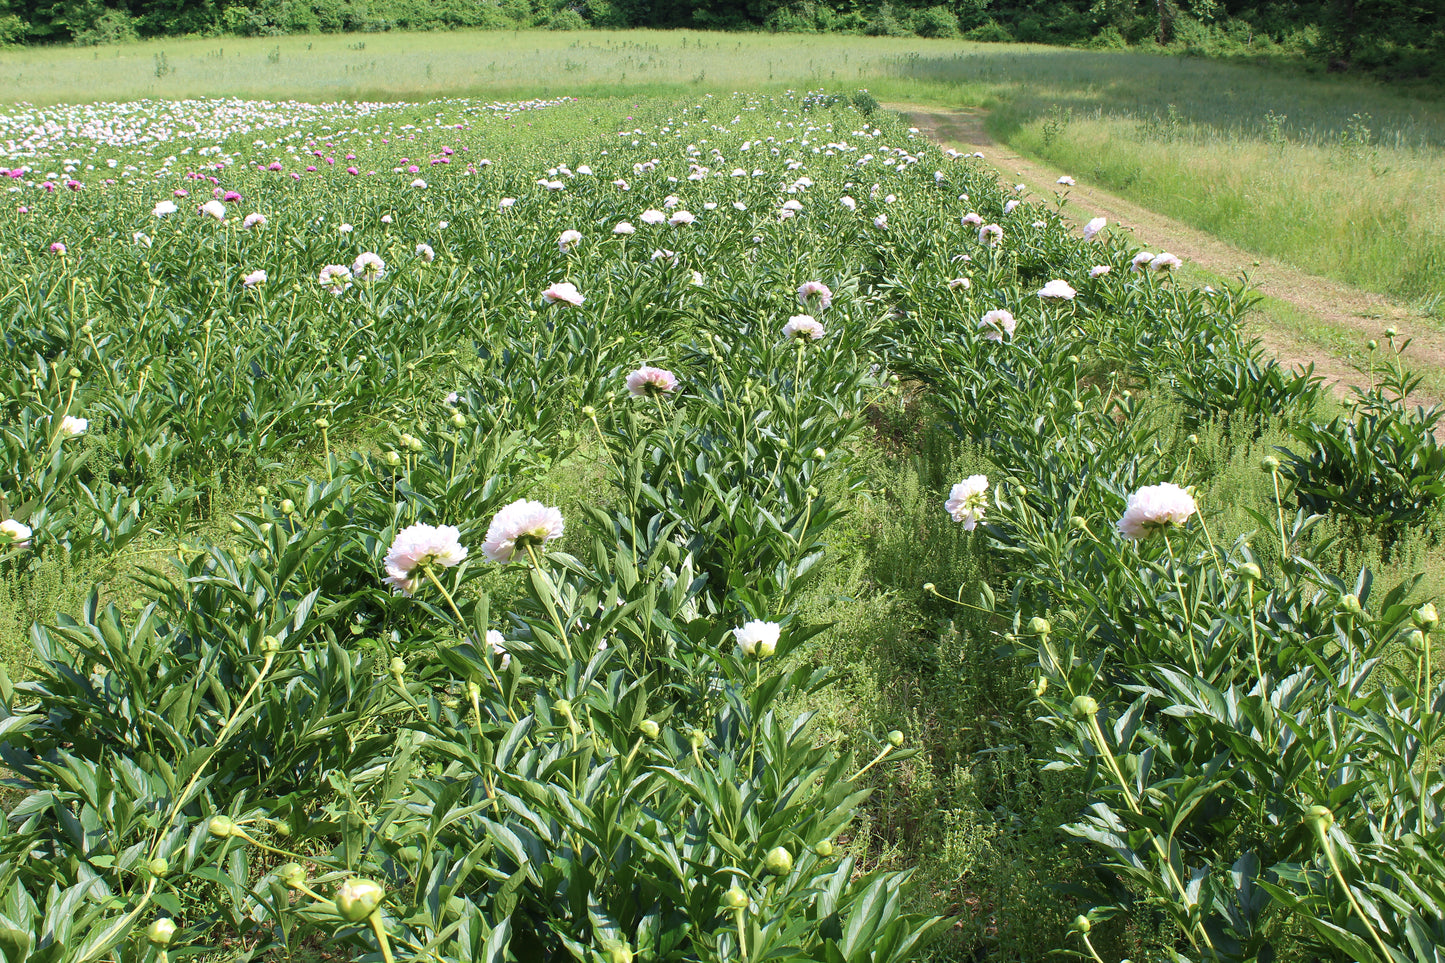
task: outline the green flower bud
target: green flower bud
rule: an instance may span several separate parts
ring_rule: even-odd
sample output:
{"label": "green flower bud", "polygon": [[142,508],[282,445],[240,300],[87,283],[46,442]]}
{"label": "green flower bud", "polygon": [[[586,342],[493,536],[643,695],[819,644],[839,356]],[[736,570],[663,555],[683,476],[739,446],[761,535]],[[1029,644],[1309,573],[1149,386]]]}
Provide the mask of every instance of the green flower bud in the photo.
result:
{"label": "green flower bud", "polygon": [[289,499],[283,499],[280,505],[280,509],[283,514],[292,514],[295,510],[295,505],[293,501]]}
{"label": "green flower bud", "polygon": [[306,882],[308,875],[304,867],[295,862],[288,862],[277,869],[276,876],[290,889],[297,889]]}
{"label": "green flower bud", "polygon": [[1318,832],[1323,832],[1329,829],[1334,823],[1335,819],[1333,813],[1328,807],[1320,805],[1312,805],[1305,809],[1304,822],[1309,825]]}
{"label": "green flower bud", "polygon": [[582,408],[581,411],[584,416],[591,418],[595,416],[596,410],[594,406],[588,405]]}
{"label": "green flower bud", "polygon": [[148,861],[146,868],[151,875],[157,877],[162,878],[168,875],[169,871],[168,861],[163,858],[157,857]]}
{"label": "green flower bud", "polygon": [[1046,677],[1040,676],[1034,680],[1031,691],[1036,698],[1040,698],[1046,693],[1049,686],[1049,681]]}
{"label": "green flower bud", "polygon": [[1367,350],[1372,352],[1378,350],[1378,343],[1376,339],[1371,339],[1366,343]]}
{"label": "green flower bud", "polygon": [[700,730],[694,729],[689,732],[689,742],[693,749],[700,749],[707,743],[707,736]]}
{"label": "green flower bud", "polygon": [[779,846],[768,852],[765,858],[765,867],[769,873],[778,876],[784,876],[791,872],[793,865],[793,858],[791,854],[785,847]]}
{"label": "green flower bud", "polygon": [[394,467],[400,464],[402,459],[399,453],[395,451],[388,451],[384,457],[384,459],[387,465]]}
{"label": "green flower bud", "polygon": [[146,938],[153,945],[164,948],[170,944],[177,929],[175,922],[168,918],[163,917],[153,921],[146,929]]}
{"label": "green flower bud", "polygon": [[734,883],[726,893],[724,898],[725,904],[729,909],[738,910],[747,908],[750,902],[748,894]]}
{"label": "green flower bud", "polygon": [[1405,635],[1404,640],[1406,645],[1415,650],[1423,650],[1427,643],[1427,639],[1425,633],[1418,629],[1411,629]]}
{"label": "green flower bud", "polygon": [[314,423],[316,427],[323,429],[330,428],[330,422],[325,417],[316,419]]}
{"label": "green flower bud", "polygon": [[1081,720],[1092,718],[1099,712],[1099,706],[1095,699],[1087,695],[1079,695],[1071,702],[1071,713],[1074,718]]}
{"label": "green flower bud", "polygon": [[399,681],[405,672],[405,661],[399,657],[394,657],[390,663],[390,671]]}
{"label": "green flower bud", "polygon": [[1081,531],[1086,531],[1088,528],[1088,520],[1082,516],[1075,515],[1070,518],[1070,525],[1074,530]]}
{"label": "green flower bud", "polygon": [[639,730],[646,739],[651,740],[657,739],[660,733],[660,728],[658,723],[651,719],[644,719],[639,725]]}
{"label": "green flower bud", "polygon": [[930,593],[935,592],[936,588],[935,584],[931,582],[928,582],[923,585],[923,591],[926,593]]}
{"label": "green flower bud", "polygon": [[1439,618],[1436,606],[1432,603],[1426,603],[1416,609],[1412,616],[1413,621],[1416,626],[1425,632],[1433,631],[1438,626]]}
{"label": "green flower bud", "polygon": [[456,412],[451,417],[451,422],[453,426],[459,428],[464,427],[467,423],[466,418],[461,412]]}
{"label": "green flower bud", "polygon": [[280,650],[280,642],[274,635],[265,635],[262,640],[261,647],[263,654],[272,654]]}
{"label": "green flower bud", "polygon": [[1269,455],[1261,459],[1260,466],[1261,470],[1267,473],[1272,473],[1277,472],[1280,468],[1281,463],[1279,458],[1273,455]]}
{"label": "green flower bud", "polygon": [[1398,333],[1396,328],[1392,327],[1387,327],[1384,331],[1385,336],[1390,339],[1394,339]]}
{"label": "green flower bud", "polygon": [[347,922],[356,923],[364,921],[376,910],[385,896],[385,892],[381,885],[373,881],[359,878],[351,878],[342,883],[335,893],[335,904],[339,913]]}
{"label": "green flower bud", "polygon": [[1028,627],[1030,632],[1035,635],[1042,636],[1048,636],[1051,632],[1051,625],[1049,621],[1042,617],[1036,616],[1030,619]]}
{"label": "green flower bud", "polygon": [[1191,434],[1187,436],[1187,443],[1192,446],[1197,446],[1200,440],[1197,434]]}
{"label": "green flower bud", "polygon": [[898,748],[903,746],[905,739],[904,732],[895,729],[890,731],[887,735],[887,741],[893,748]]}
{"label": "green flower bud", "polygon": [[608,963],[632,963],[635,954],[627,943],[615,943],[607,948],[607,955]]}
{"label": "green flower bud", "polygon": [[1338,606],[1341,611],[1353,616],[1358,616],[1362,614],[1362,607],[1359,598],[1355,594],[1351,593],[1340,596]]}
{"label": "green flower bud", "polygon": [[1259,580],[1262,576],[1262,572],[1259,566],[1251,562],[1243,563],[1238,567],[1239,575],[1247,582],[1252,583]]}
{"label": "green flower bud", "polygon": [[825,839],[820,841],[813,846],[813,850],[814,854],[821,858],[828,858],[832,856],[834,852],[834,846],[831,840]]}
{"label": "green flower bud", "polygon": [[820,460],[825,459],[827,454],[825,449],[821,447],[816,447],[813,451],[813,457]]}
{"label": "green flower bud", "polygon": [[1087,934],[1091,931],[1092,925],[1089,919],[1085,915],[1080,915],[1075,917],[1070,926],[1070,931],[1082,934]]}
{"label": "green flower bud", "polygon": [[208,830],[211,835],[223,839],[232,836],[235,832],[236,826],[228,817],[222,816],[213,816],[208,823]]}
{"label": "green flower bud", "polygon": [[269,489],[265,486],[257,486],[254,491],[257,496],[261,498],[267,497],[269,493]]}
{"label": "green flower bud", "polygon": [[573,713],[571,704],[567,700],[560,699],[553,701],[552,709],[561,716],[569,720],[573,718]]}

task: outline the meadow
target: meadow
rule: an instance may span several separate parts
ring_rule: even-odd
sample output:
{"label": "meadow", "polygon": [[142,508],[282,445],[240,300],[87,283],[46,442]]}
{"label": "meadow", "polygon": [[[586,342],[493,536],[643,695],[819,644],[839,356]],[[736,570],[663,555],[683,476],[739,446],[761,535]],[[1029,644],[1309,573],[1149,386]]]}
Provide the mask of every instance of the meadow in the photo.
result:
{"label": "meadow", "polygon": [[943,106],[985,105],[996,138],[1247,249],[1395,299],[1438,321],[1445,304],[1445,227],[1439,205],[1419,201],[1445,192],[1445,121],[1436,93],[1216,61],[1123,51],[1094,51],[911,38],[634,31],[328,35],[283,38],[170,40],[92,48],[10,50],[0,60],[5,100],[41,104],[86,101],[102,90],[112,99],[215,97],[388,100],[451,96],[517,99],[557,96],[674,96],[745,89],[866,88],[879,100]]}
{"label": "meadow", "polygon": [[855,92],[330,105],[196,100],[28,109],[5,135],[35,153],[10,167],[0,235],[4,365],[0,760],[9,770],[0,829],[0,943],[8,961],[133,959],[784,960],[872,963],[924,959],[1430,960],[1443,944],[1436,609],[1444,453],[1388,338],[1349,405],[1263,357],[1241,332],[1249,292],[1187,286],[1169,255],[1066,223],[1067,186],[1040,197],[1000,183],[975,159],[932,146]]}

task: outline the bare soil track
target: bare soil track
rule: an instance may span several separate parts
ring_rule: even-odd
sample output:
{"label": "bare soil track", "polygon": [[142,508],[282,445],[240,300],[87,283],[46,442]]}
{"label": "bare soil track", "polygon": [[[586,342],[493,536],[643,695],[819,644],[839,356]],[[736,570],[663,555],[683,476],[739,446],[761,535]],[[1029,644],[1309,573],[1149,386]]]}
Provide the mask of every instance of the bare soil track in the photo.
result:
{"label": "bare soil track", "polygon": [[[1274,260],[1250,254],[1199,230],[1097,188],[1081,185],[1069,187],[1065,215],[1078,222],[1102,215],[1114,226],[1130,229],[1141,244],[1156,252],[1165,250],[1225,279],[1246,276],[1253,290],[1288,304],[1323,328],[1331,329],[1362,346],[1371,338],[1382,340],[1385,327],[1395,327],[1400,337],[1412,340],[1404,355],[1407,364],[1417,370],[1445,370],[1445,336],[1426,319],[1382,297],[1306,273]],[[887,105],[940,145],[971,153],[979,152],[1006,179],[1023,183],[1037,195],[1048,196],[1061,189],[1057,182],[1061,172],[1024,157],[990,138],[983,124],[987,113],[980,109],[934,110],[905,105]],[[1267,352],[1289,366],[1315,365],[1315,370],[1341,396],[1361,380],[1360,372],[1338,355],[1267,323],[1250,328]],[[1419,403],[1439,402],[1443,399],[1411,395]]]}

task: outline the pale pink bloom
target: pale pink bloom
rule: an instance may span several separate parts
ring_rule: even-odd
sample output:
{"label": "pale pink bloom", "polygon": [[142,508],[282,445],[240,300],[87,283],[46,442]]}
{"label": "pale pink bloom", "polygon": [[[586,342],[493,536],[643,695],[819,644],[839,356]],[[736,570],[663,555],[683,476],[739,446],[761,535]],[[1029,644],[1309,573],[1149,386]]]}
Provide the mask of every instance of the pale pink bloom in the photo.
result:
{"label": "pale pink bloom", "polygon": [[790,209],[780,209],[777,213],[779,221],[782,222],[792,218],[796,215],[796,212]]}
{"label": "pale pink bloom", "polygon": [[820,281],[808,281],[800,285],[797,292],[799,303],[806,307],[814,307],[818,310],[825,310],[831,305],[832,293],[830,289]]}
{"label": "pale pink bloom", "polygon": [[780,624],[761,620],[752,620],[739,627],[732,630],[736,642],[745,655],[760,658],[768,658],[775,654],[780,635]]}
{"label": "pale pink bloom", "polygon": [[369,282],[381,279],[386,273],[385,263],[381,257],[373,252],[362,252],[356,259],[351,269],[354,278],[364,282]]}
{"label": "pale pink bloom", "polygon": [[540,546],[562,536],[565,527],[563,516],[558,508],[545,506],[540,502],[522,499],[503,507],[492,520],[481,550],[489,560],[501,563],[511,562],[517,550],[533,546]]}
{"label": "pale pink bloom", "polygon": [[667,215],[662,211],[654,209],[650,209],[643,212],[640,219],[643,223],[649,225],[655,225],[663,223],[667,220]]}
{"label": "pale pink bloom", "polygon": [[31,528],[13,519],[6,519],[0,522],[0,538],[6,541],[0,541],[0,545],[11,548],[29,548],[33,533]]}
{"label": "pale pink bloom", "polygon": [[1064,175],[1057,179],[1057,184],[1065,186],[1075,186],[1076,182],[1074,178],[1068,175]]}
{"label": "pale pink bloom", "polygon": [[389,214],[384,214],[380,219],[382,224],[389,225],[393,223],[393,217]]}
{"label": "pale pink bloom", "polygon": [[268,277],[267,273],[263,268],[249,273],[244,276],[242,280],[243,287],[248,288],[254,287],[267,281]]}
{"label": "pale pink bloom", "polygon": [[630,186],[627,181],[621,179],[612,180],[612,185],[623,191],[629,190]]}
{"label": "pale pink bloom", "polygon": [[1164,252],[1153,258],[1149,263],[1150,270],[1157,272],[1167,272],[1176,269],[1182,265],[1181,259],[1167,252]]}
{"label": "pale pink bloom", "polygon": [[962,216],[960,220],[963,226],[981,227],[984,222],[982,217],[973,211]]}
{"label": "pale pink bloom", "polygon": [[433,262],[435,257],[435,253],[432,247],[425,243],[418,243],[415,248],[416,255],[421,258],[424,262],[429,263]]}
{"label": "pale pink bloom", "polygon": [[504,197],[499,200],[499,209],[505,210],[514,206],[516,202],[516,198],[510,197]]}
{"label": "pale pink bloom", "polygon": [[1104,228],[1107,224],[1107,218],[1101,216],[1094,218],[1087,222],[1083,229],[1083,239],[1090,240]]}
{"label": "pale pink bloom", "polygon": [[978,234],[979,241],[990,247],[995,247],[1000,243],[1003,237],[1003,230],[997,224],[987,224],[980,228]]}
{"label": "pale pink bloom", "polygon": [[782,208],[793,211],[800,211],[803,209],[803,205],[798,201],[794,199],[790,199],[781,205]]}
{"label": "pale pink bloom", "polygon": [[958,277],[948,281],[948,286],[950,290],[963,289],[968,291],[971,287],[971,279],[964,277]]}
{"label": "pale pink bloom", "polygon": [[558,180],[549,180],[544,183],[545,188],[550,191],[556,191],[565,189],[566,185],[565,182]]}
{"label": "pale pink bloom", "polygon": [[886,214],[881,214],[873,219],[874,228],[882,229],[886,229],[888,225],[888,218]]}
{"label": "pale pink bloom", "polygon": [[217,200],[211,200],[200,206],[198,213],[211,217],[218,221],[223,221],[225,217],[226,211],[224,204]]}
{"label": "pale pink bloom", "polygon": [[247,230],[259,227],[264,227],[268,222],[266,216],[258,212],[253,212],[245,217],[242,223],[242,227]]}
{"label": "pale pink bloom", "polygon": [[988,481],[986,475],[976,474],[953,486],[944,508],[955,522],[962,523],[965,531],[972,531],[983,517],[987,502]]}
{"label": "pale pink bloom", "polygon": [[649,366],[643,366],[626,376],[626,386],[630,394],[635,397],[654,397],[669,394],[677,388],[677,378],[673,373],[665,369]]}
{"label": "pale pink bloom", "polygon": [[1076,290],[1065,281],[1056,279],[1048,282],[1038,293],[1038,297],[1045,299],[1072,300],[1076,294]]}
{"label": "pale pink bloom", "polygon": [[783,326],[782,333],[786,338],[819,340],[824,337],[825,331],[824,326],[811,315],[802,314],[791,316],[788,322]]}
{"label": "pale pink bloom", "polygon": [[1010,214],[1022,203],[1016,199],[1011,199],[1005,203],[1003,210],[1005,214]]}
{"label": "pale pink bloom", "polygon": [[677,260],[677,256],[674,251],[663,249],[656,249],[650,254],[650,259],[654,261],[660,260],[664,260],[671,264],[675,264]]}
{"label": "pale pink bloom", "polygon": [[560,252],[565,254],[571,252],[582,240],[582,234],[575,230],[566,230],[560,235],[557,242]]}
{"label": "pale pink bloom", "polygon": [[670,226],[689,225],[695,221],[695,216],[686,210],[680,210],[667,219]]}
{"label": "pale pink bloom", "polygon": [[1091,278],[1097,278],[1109,274],[1111,271],[1111,266],[1107,265],[1096,265],[1091,268],[1089,274]]}
{"label": "pale pink bloom", "polygon": [[630,235],[635,234],[636,228],[630,223],[626,221],[621,221],[613,228],[613,233],[619,235]]}
{"label": "pale pink bloom", "polygon": [[485,636],[486,641],[493,655],[500,656],[500,668],[507,669],[511,661],[511,655],[505,647],[505,639],[501,632],[493,629],[488,629]]}
{"label": "pale pink bloom", "polygon": [[426,180],[419,178],[415,178],[411,185],[413,188],[424,189],[428,186]]}
{"label": "pale pink bloom", "polygon": [[676,206],[680,203],[680,198],[675,195],[670,195],[665,198],[663,204],[665,209],[669,210]]}
{"label": "pale pink bloom", "polygon": [[571,282],[559,282],[551,285],[542,292],[542,298],[548,304],[564,303],[573,306],[579,306],[584,303],[585,299]]}
{"label": "pale pink bloom", "polygon": [[840,205],[850,211],[856,210],[857,204],[856,200],[850,196],[845,195],[840,200]]}
{"label": "pale pink bloom", "polygon": [[171,200],[164,199],[157,202],[152,210],[155,217],[163,217],[177,212],[178,206]]}
{"label": "pale pink bloom", "polygon": [[318,276],[319,283],[335,295],[340,295],[346,288],[350,287],[351,273],[345,265],[326,265],[320,272]]}
{"label": "pale pink bloom", "polygon": [[1139,251],[1133,258],[1131,262],[1131,271],[1137,272],[1148,266],[1155,256],[1147,251]]}
{"label": "pale pink bloom", "polygon": [[414,524],[398,532],[385,558],[386,582],[407,595],[412,594],[425,576],[425,569],[438,567],[447,568],[460,564],[467,556],[467,549],[459,543],[459,530],[453,526],[434,526],[423,524]]}
{"label": "pale pink bloom", "polygon": [[60,424],[60,432],[65,435],[71,437],[78,436],[85,433],[88,428],[88,419],[79,418],[68,415],[62,417]]}
{"label": "pale pink bloom", "polygon": [[341,223],[338,227],[338,232],[345,234],[353,233],[354,229],[353,225],[346,223]]}
{"label": "pale pink bloom", "polygon": [[1142,539],[1157,531],[1163,531],[1171,525],[1183,525],[1197,510],[1196,502],[1189,492],[1173,483],[1164,483],[1159,485],[1143,487],[1129,496],[1125,512],[1117,524],[1118,531],[1128,539]]}
{"label": "pale pink bloom", "polygon": [[983,336],[988,340],[1000,342],[1006,337],[1011,339],[1016,328],[1016,321],[1011,312],[1005,309],[996,309],[985,313],[980,320],[978,326],[983,332]]}

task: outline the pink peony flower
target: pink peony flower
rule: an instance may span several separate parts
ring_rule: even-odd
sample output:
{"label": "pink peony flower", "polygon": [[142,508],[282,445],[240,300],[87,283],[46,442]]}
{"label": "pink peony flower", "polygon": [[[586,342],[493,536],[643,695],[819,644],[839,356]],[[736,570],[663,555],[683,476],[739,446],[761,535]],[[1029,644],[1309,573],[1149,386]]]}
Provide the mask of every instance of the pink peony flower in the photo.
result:
{"label": "pink peony flower", "polygon": [[560,251],[565,254],[571,252],[582,240],[582,234],[575,230],[566,230],[560,235],[557,242]]}
{"label": "pink peony flower", "polygon": [[668,370],[644,365],[626,377],[626,386],[633,397],[655,397],[668,394],[674,391],[677,385],[677,377]]}
{"label": "pink peony flower", "polygon": [[243,287],[248,288],[254,287],[267,281],[268,278],[266,270],[256,270],[245,275],[242,281]]}
{"label": "pink peony flower", "polygon": [[792,315],[782,329],[783,335],[788,338],[817,340],[824,337],[825,330],[823,325],[809,314]]}
{"label": "pink peony flower", "polygon": [[650,209],[643,212],[639,219],[645,224],[650,225],[655,225],[663,223],[667,220],[667,215],[662,211],[654,209]]}
{"label": "pink peony flower", "polygon": [[268,222],[266,216],[258,212],[254,212],[246,216],[243,220],[242,225],[243,229],[249,230],[258,227],[264,227]]}
{"label": "pink peony flower", "polygon": [[1140,251],[1132,258],[1131,265],[1131,271],[1137,272],[1148,266],[1155,256],[1147,251]]}
{"label": "pink peony flower", "polygon": [[1167,272],[1179,268],[1182,264],[1181,260],[1177,257],[1165,251],[1153,258],[1149,263],[1149,270],[1157,272]]}
{"label": "pink peony flower", "polygon": [[1097,278],[1109,274],[1111,271],[1111,266],[1107,265],[1098,265],[1091,267],[1089,274],[1090,278]]}
{"label": "pink peony flower", "polygon": [[197,213],[213,218],[219,222],[225,220],[226,209],[220,201],[215,200],[211,200],[200,206]]}
{"label": "pink peony flower", "polygon": [[340,295],[346,288],[350,287],[352,278],[350,270],[345,265],[327,265],[320,271],[317,281],[335,295]]}
{"label": "pink peony flower", "polygon": [[612,233],[619,235],[630,235],[635,234],[636,229],[632,224],[626,221],[622,221],[615,226]]}
{"label": "pink peony flower", "polygon": [[378,280],[385,276],[386,270],[385,264],[382,258],[373,252],[362,252],[357,257],[351,269],[353,277],[360,281],[369,282]]}
{"label": "pink peony flower", "polygon": [[1002,228],[995,224],[986,224],[979,229],[978,234],[979,241],[990,247],[995,247],[1002,241],[1003,233]]}
{"label": "pink peony flower", "polygon": [[1164,483],[1159,485],[1143,487],[1129,496],[1125,512],[1117,524],[1118,531],[1127,538],[1138,540],[1157,532],[1166,530],[1170,525],[1182,525],[1198,510],[1194,498],[1184,489],[1172,483]]}
{"label": "pink peony flower", "polygon": [[968,290],[971,288],[971,279],[964,277],[958,277],[948,281],[948,286],[950,290],[955,290],[959,289]]}
{"label": "pink peony flower", "polygon": [[386,582],[407,595],[412,594],[423,578],[425,569],[433,567],[449,568],[461,563],[467,557],[467,549],[460,544],[458,528],[451,526],[434,526],[414,523],[397,534],[385,558]]}
{"label": "pink peony flower", "polygon": [[1038,297],[1047,300],[1073,300],[1077,291],[1065,281],[1056,279],[1047,282],[1045,286],[1038,291]]}
{"label": "pink peony flower", "polygon": [[1107,224],[1107,218],[1103,217],[1095,217],[1085,224],[1083,231],[1083,239],[1090,240],[1102,230]]}
{"label": "pink peony flower", "polygon": [[492,562],[509,563],[519,549],[525,550],[528,546],[540,546],[561,536],[564,531],[564,520],[558,508],[545,506],[540,502],[522,499],[503,507],[492,520],[482,547],[483,554]]}
{"label": "pink peony flower", "polygon": [[995,309],[984,314],[980,320],[978,326],[983,332],[984,339],[1000,342],[1007,338],[1012,338],[1016,327],[1016,321],[1013,315],[1007,309]]}
{"label": "pink peony flower", "polygon": [[686,210],[680,210],[668,218],[668,224],[672,226],[689,225],[695,221],[695,216]]}
{"label": "pink peony flower", "polygon": [[830,289],[820,281],[808,281],[799,286],[797,293],[799,303],[805,307],[813,307],[817,310],[825,310],[831,305],[832,293]]}
{"label": "pink peony flower", "polygon": [[1056,183],[1063,186],[1075,186],[1076,182],[1074,178],[1068,175],[1064,175],[1059,177]]}
{"label": "pink peony flower", "polygon": [[971,212],[962,216],[960,220],[963,226],[969,226],[977,228],[982,226],[984,222],[982,217],[975,212]]}
{"label": "pink peony flower", "polygon": [[435,253],[432,247],[425,243],[418,243],[415,248],[416,255],[421,258],[424,262],[429,263],[433,262],[435,257]]}
{"label": "pink peony flower", "polygon": [[944,507],[955,522],[962,523],[965,531],[972,531],[983,517],[987,502],[988,481],[986,475],[976,474],[953,486]]}
{"label": "pink peony flower", "polygon": [[579,306],[584,303],[585,299],[571,282],[559,282],[551,285],[542,292],[542,298],[548,305],[562,303],[573,306]]}
{"label": "pink peony flower", "polygon": [[84,434],[88,428],[89,420],[68,415],[62,417],[60,424],[60,432],[66,436],[71,437],[75,437]]}

